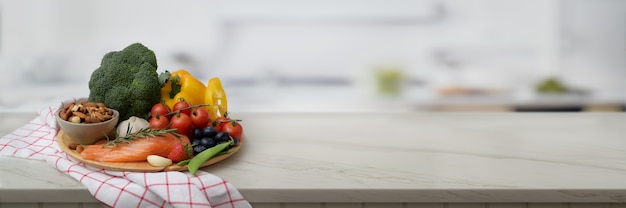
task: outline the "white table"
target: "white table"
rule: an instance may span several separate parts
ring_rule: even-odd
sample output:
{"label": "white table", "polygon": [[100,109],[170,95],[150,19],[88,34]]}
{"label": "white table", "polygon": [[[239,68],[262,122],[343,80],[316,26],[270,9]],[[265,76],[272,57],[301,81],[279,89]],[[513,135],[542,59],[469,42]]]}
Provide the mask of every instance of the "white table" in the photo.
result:
{"label": "white table", "polygon": [[[228,159],[205,169],[233,183],[255,207],[373,207],[568,207],[626,207],[626,113],[398,113],[394,114],[356,113],[317,114],[313,113],[240,113],[232,116],[243,120],[247,140],[240,152]],[[27,203],[22,205],[45,206],[63,205],[82,206],[100,206],[81,184],[43,162],[0,156],[0,204]],[[0,133],[4,135],[35,117],[34,113],[2,113],[0,117]]]}

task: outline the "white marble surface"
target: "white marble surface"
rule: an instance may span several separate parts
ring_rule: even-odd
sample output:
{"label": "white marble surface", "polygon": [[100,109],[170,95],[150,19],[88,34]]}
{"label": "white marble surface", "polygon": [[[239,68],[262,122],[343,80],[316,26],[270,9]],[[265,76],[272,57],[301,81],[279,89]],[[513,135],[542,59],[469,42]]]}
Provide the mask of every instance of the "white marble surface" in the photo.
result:
{"label": "white marble surface", "polygon": [[[338,113],[332,114],[298,113],[234,113],[233,117],[243,119],[247,142],[239,153],[224,161],[205,169],[233,183],[249,201],[254,202],[622,202],[626,202],[626,113],[400,113],[390,114]],[[0,157],[0,202],[42,201],[89,202],[95,201],[81,185],[42,162],[4,157]],[[0,133],[5,134],[35,116],[34,114],[0,114]]]}

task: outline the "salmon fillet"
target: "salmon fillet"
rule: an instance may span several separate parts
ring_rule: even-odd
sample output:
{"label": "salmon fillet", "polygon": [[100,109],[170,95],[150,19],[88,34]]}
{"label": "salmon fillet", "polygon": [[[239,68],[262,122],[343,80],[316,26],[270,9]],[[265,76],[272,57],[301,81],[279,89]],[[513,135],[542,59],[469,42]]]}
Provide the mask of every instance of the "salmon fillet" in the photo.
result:
{"label": "salmon fillet", "polygon": [[146,161],[148,155],[158,155],[166,158],[176,143],[190,144],[189,139],[185,136],[181,136],[180,138],[168,133],[152,138],[141,137],[130,140],[130,143],[121,143],[116,146],[111,146],[105,147],[101,144],[88,145],[84,147],[84,149],[80,154],[84,159],[105,162],[139,162]]}

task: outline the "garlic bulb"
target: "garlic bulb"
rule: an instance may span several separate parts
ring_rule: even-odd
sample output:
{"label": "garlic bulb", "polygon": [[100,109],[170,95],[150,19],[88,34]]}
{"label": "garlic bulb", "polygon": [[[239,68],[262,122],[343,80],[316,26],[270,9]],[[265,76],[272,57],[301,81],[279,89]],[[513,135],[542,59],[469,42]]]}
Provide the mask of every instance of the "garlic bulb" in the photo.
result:
{"label": "garlic bulb", "polygon": [[131,116],[130,118],[119,123],[117,127],[117,132],[119,137],[124,137],[129,133],[136,133],[142,129],[149,128],[150,126],[149,122],[145,119],[134,116]]}

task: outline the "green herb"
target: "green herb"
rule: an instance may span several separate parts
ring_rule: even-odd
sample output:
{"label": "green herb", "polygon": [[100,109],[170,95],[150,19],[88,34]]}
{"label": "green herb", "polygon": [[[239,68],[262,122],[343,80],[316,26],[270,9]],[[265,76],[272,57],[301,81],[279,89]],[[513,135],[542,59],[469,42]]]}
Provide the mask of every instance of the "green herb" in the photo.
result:
{"label": "green herb", "polygon": [[134,133],[130,133],[131,129],[132,128],[128,128],[128,132],[127,132],[126,136],[121,137],[117,136],[116,137],[115,139],[111,139],[107,136],[107,141],[103,147],[113,146],[117,146],[117,144],[124,143],[130,143],[130,141],[136,138],[155,138],[161,135],[168,134],[172,134],[178,138],[182,137],[181,136],[180,134],[176,133],[177,129],[154,129],[151,127],[147,128],[141,129],[138,132]]}

